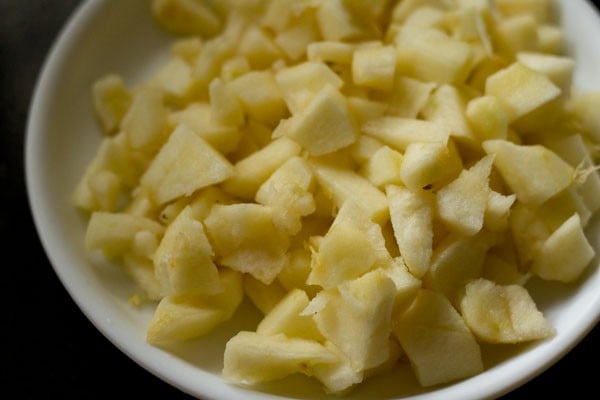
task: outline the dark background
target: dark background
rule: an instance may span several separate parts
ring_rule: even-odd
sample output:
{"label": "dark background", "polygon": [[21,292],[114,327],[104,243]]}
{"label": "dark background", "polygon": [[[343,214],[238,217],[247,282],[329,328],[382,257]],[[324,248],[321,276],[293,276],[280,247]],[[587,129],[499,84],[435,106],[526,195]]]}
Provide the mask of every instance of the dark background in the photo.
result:
{"label": "dark background", "polygon": [[[1,292],[0,333],[0,379],[3,393],[17,392],[15,399],[95,399],[114,398],[191,399],[184,394],[151,375],[119,351],[93,327],[71,299],[57,278],[45,255],[34,228],[28,205],[25,189],[23,159],[25,128],[29,104],[36,78],[49,48],[63,24],[80,1],[76,0],[0,0],[0,194],[0,234],[3,238],[0,272]],[[575,398],[592,397],[583,393],[597,393],[600,326],[597,326],[581,343],[559,362],[534,380],[502,399],[540,398],[550,392],[557,394],[564,390]]]}

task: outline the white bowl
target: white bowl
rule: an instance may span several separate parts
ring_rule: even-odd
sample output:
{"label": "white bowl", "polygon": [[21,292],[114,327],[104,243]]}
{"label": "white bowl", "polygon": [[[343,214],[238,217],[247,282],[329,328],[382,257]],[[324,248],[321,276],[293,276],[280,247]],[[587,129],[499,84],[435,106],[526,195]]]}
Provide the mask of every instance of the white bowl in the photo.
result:
{"label": "white bowl", "polygon": [[[110,72],[120,73],[129,85],[141,81],[167,56],[166,48],[173,39],[154,26],[147,0],[110,1],[106,0],[90,0],[82,4],[62,32],[47,59],[36,88],[30,112],[26,141],[26,176],[29,199],[36,226],[47,254],[59,278],[83,312],[110,341],[140,365],[165,381],[192,395],[208,399],[235,399],[306,398],[325,398],[319,385],[311,380],[295,377],[263,387],[260,391],[230,386],[220,379],[224,343],[240,328],[250,329],[258,317],[249,306],[244,310],[249,316],[242,320],[238,318],[204,338],[170,353],[148,345],[143,338],[152,309],[135,309],[126,301],[131,287],[123,275],[109,265],[90,259],[82,244],[86,221],[70,203],[70,196],[85,167],[95,152],[101,137],[90,103],[90,85],[99,77]],[[466,400],[498,397],[525,383],[552,365],[581,340],[600,320],[600,272],[596,262],[576,286],[533,282],[530,288],[534,298],[556,329],[558,334],[551,340],[519,348],[512,354],[487,354],[486,361],[488,368],[484,373],[457,383],[427,391],[420,390],[407,370],[399,370],[371,380],[357,389],[348,399],[389,399],[396,398],[423,399],[435,394],[436,398]],[[583,0],[558,1],[562,12],[562,20],[570,52],[577,60],[575,83],[582,90],[600,90],[600,41],[600,19],[591,5]],[[592,245],[600,251],[600,218],[594,218],[588,231]],[[407,385],[394,384],[405,378]]]}

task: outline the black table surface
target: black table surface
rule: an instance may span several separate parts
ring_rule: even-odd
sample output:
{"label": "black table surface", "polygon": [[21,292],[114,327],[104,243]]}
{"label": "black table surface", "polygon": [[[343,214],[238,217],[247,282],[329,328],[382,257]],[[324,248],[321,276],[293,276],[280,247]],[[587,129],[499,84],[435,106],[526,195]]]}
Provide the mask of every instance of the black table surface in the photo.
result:
{"label": "black table surface", "polygon": [[[150,374],[122,353],[97,331],[77,307],[57,278],[38,239],[29,210],[25,188],[23,157],[26,118],[34,84],[48,50],[65,21],[81,1],[77,0],[0,0],[0,184],[1,202],[0,226],[3,239],[1,286],[0,338],[1,392],[18,394],[9,397],[23,399],[102,399],[109,398],[192,399],[190,397]],[[598,381],[597,362],[600,355],[600,326],[598,326],[559,362],[522,387],[506,395],[503,399],[539,398],[549,393],[567,393],[576,398],[598,398]],[[600,0],[593,0],[599,6]]]}

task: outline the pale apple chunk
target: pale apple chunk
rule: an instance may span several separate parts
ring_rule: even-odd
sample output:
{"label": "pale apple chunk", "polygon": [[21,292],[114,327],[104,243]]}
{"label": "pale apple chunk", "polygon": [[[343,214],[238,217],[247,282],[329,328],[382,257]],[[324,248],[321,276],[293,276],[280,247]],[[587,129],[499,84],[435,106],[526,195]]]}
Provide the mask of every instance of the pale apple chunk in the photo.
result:
{"label": "pale apple chunk", "polygon": [[92,96],[95,113],[105,133],[110,134],[114,133],[120,125],[121,121],[127,112],[132,102],[132,95],[125,86],[122,78],[117,75],[108,75],[94,82],[92,89]]}
{"label": "pale apple chunk", "polygon": [[510,229],[520,265],[529,267],[532,261],[536,256],[542,243],[547,239],[551,232],[549,230],[545,222],[535,210],[521,203],[517,202],[511,211],[509,218],[509,227]]}
{"label": "pale apple chunk", "polygon": [[[386,361],[389,356],[390,350],[388,340],[391,333],[391,317],[396,291],[396,285],[380,268],[367,273],[361,277],[344,283],[337,288],[323,291],[318,294],[313,301],[322,303],[313,316],[319,330],[325,338],[337,346],[350,360],[353,369],[359,371],[375,367]],[[310,310],[305,310],[304,314]]]}
{"label": "pale apple chunk", "polygon": [[396,65],[396,50],[391,46],[365,46],[356,49],[353,56],[352,67],[352,72],[353,82],[357,85],[361,85],[375,89],[382,90],[389,90],[393,88]]}
{"label": "pale apple chunk", "polygon": [[219,78],[215,78],[209,85],[209,94],[211,110],[211,120],[215,122],[219,125],[239,127],[244,123],[244,114],[240,103],[233,92],[230,87]]}
{"label": "pale apple chunk", "polygon": [[85,248],[89,251],[100,249],[108,256],[114,256],[121,255],[131,248],[136,233],[142,231],[148,231],[158,236],[162,236],[164,232],[164,227],[154,220],[147,218],[125,213],[93,212],[88,223],[84,240]]}
{"label": "pale apple chunk", "polygon": [[376,261],[375,251],[366,233],[350,221],[337,221],[322,239],[317,253],[313,257],[312,269],[307,281],[308,284],[319,285],[325,288],[333,288],[345,281],[356,278],[373,267]]}
{"label": "pale apple chunk", "polygon": [[193,88],[194,82],[192,78],[192,68],[186,61],[178,57],[171,57],[154,75],[151,79],[151,82],[162,90],[165,94],[167,99],[181,102],[186,99],[186,97],[190,95]]}
{"label": "pale apple chunk", "polygon": [[328,67],[325,63],[317,61],[308,61],[296,65],[287,67],[277,71],[275,78],[280,88],[283,97],[291,113],[296,114],[306,107],[318,92],[319,93],[328,83],[338,89],[342,88],[343,80]]}
{"label": "pale apple chunk", "polygon": [[465,115],[466,104],[468,97],[453,85],[443,84],[433,91],[421,112],[425,120],[431,121],[450,130],[450,136],[465,143],[473,145],[476,141],[476,137],[473,132]]}
{"label": "pale apple chunk", "polygon": [[361,128],[363,132],[383,142],[391,147],[400,151],[405,151],[408,146],[415,142],[440,143],[445,145],[450,135],[450,131],[443,125],[427,121],[408,118],[386,116],[375,119],[366,122]]}
{"label": "pale apple chunk", "polygon": [[447,143],[433,142],[414,142],[407,146],[400,169],[400,176],[405,186],[412,190],[429,189],[441,186],[456,178],[462,170],[462,162],[455,145],[451,140]]}
{"label": "pale apple chunk", "polygon": [[353,44],[335,41],[319,41],[311,43],[307,46],[307,58],[311,61],[319,61],[327,63],[346,64],[351,64],[355,47]]}
{"label": "pale apple chunk", "polygon": [[201,222],[191,217],[191,207],[186,207],[167,228],[154,256],[154,262],[156,273],[163,285],[165,293],[170,294],[211,294],[221,291],[218,270],[213,261],[214,254]]}
{"label": "pale apple chunk", "polygon": [[382,222],[388,217],[388,206],[385,194],[378,189],[366,179],[354,172],[345,168],[316,162],[310,162],[311,166],[319,184],[339,209],[346,201],[350,200],[362,207],[375,222]]}
{"label": "pale apple chunk", "polygon": [[220,19],[212,7],[210,2],[205,1],[183,0],[152,0],[152,12],[157,22],[166,29],[173,33],[187,35],[195,34],[211,36],[217,33],[220,29],[222,24]]}
{"label": "pale apple chunk", "polygon": [[320,39],[320,32],[315,20],[310,13],[306,13],[303,17],[298,18],[283,30],[279,31],[275,37],[274,41],[292,61],[298,61],[306,55],[307,46]]}
{"label": "pale apple chunk", "polygon": [[535,20],[531,15],[524,14],[522,15],[517,15],[502,19],[498,21],[494,28],[493,33],[494,40],[497,52],[510,59],[514,57],[518,52],[527,51],[536,51],[538,47],[538,25]]}
{"label": "pale apple chunk", "polygon": [[163,291],[159,280],[157,279],[152,261],[146,257],[139,256],[129,253],[125,253],[123,257],[123,265],[126,272],[132,279],[133,281],[142,292],[143,296],[151,301],[158,301],[162,299],[163,295]]}
{"label": "pale apple chunk", "polygon": [[270,126],[275,126],[280,119],[286,115],[287,109],[280,90],[275,80],[273,73],[267,70],[262,71],[251,71],[235,79],[228,83],[233,92],[239,100],[244,110],[248,116],[260,122]]}
{"label": "pale apple chunk", "polygon": [[502,16],[529,15],[534,18],[536,22],[541,23],[548,22],[552,15],[552,1],[548,0],[495,0],[495,6]]}
{"label": "pale apple chunk", "polygon": [[483,365],[480,348],[475,338],[461,317],[444,295],[430,290],[420,289],[414,301],[407,311],[394,321],[394,333],[409,358],[420,384],[426,387],[446,383],[475,375],[483,371]]}
{"label": "pale apple chunk", "polygon": [[430,82],[423,82],[409,77],[401,76],[397,73],[394,82],[393,89],[388,93],[386,93],[385,100],[388,105],[388,114],[394,116],[409,118],[416,118],[424,106],[431,93],[437,84]]}
{"label": "pale apple chunk", "polygon": [[428,192],[420,191],[413,191],[403,187],[390,185],[385,188],[389,205],[391,221],[396,241],[401,255],[409,270],[415,277],[420,278],[428,271],[433,249],[433,230],[432,226],[433,210],[433,200]]}
{"label": "pale apple chunk", "polygon": [[495,254],[488,253],[482,270],[481,277],[494,282],[500,285],[511,285],[511,284],[523,286],[525,285],[532,275],[530,272],[522,272],[517,264],[516,260],[507,260]]}
{"label": "pale apple chunk", "polygon": [[258,383],[271,381],[280,379],[295,373],[303,373],[308,375],[316,365],[333,363],[337,361],[337,356],[321,344],[315,341],[298,338],[289,338],[283,334],[269,335],[269,336],[247,331],[240,331],[226,343],[224,357],[224,367],[221,375],[229,382],[245,385],[254,385]]}
{"label": "pale apple chunk", "polygon": [[508,118],[509,123],[529,113],[560,96],[561,91],[547,76],[540,72],[535,71],[517,62],[504,69],[500,70],[487,78],[485,86],[485,94],[497,97],[501,104]]}
{"label": "pale apple chunk", "polygon": [[247,297],[257,309],[265,315],[269,314],[275,307],[286,295],[285,288],[280,284],[278,280],[274,280],[270,283],[266,284],[249,274],[244,274],[242,278],[243,290]]}
{"label": "pale apple chunk", "polygon": [[483,341],[493,343],[519,343],[548,338],[554,334],[554,330],[544,316],[537,308],[535,303],[525,288],[519,285],[512,285],[502,286],[484,279],[477,279],[468,283],[465,290],[465,294],[460,303],[460,310],[465,322],[477,338]]}
{"label": "pale apple chunk", "polygon": [[300,314],[308,305],[310,300],[306,293],[300,289],[293,289],[287,293],[285,297],[261,320],[256,329],[257,334],[266,335],[284,334],[288,337],[295,337],[309,340],[322,341],[323,337],[318,330],[314,320],[309,316]]}
{"label": "pale apple chunk", "polygon": [[532,266],[532,271],[543,279],[548,280],[554,280],[564,282],[572,282],[578,279],[594,257],[595,251],[588,241],[583,230],[578,213],[567,220],[544,241],[540,247],[537,256],[534,260]]}
{"label": "pale apple chunk", "polygon": [[542,24],[538,26],[537,32],[538,34],[538,50],[543,53],[559,55],[563,53],[565,39],[564,34],[562,27],[550,24]]}
{"label": "pale apple chunk", "polygon": [[279,168],[261,185],[256,194],[255,199],[257,203],[274,207],[278,211],[275,216],[291,235],[298,233],[302,227],[301,218],[314,212],[316,208],[314,197],[311,190],[314,182],[314,177],[311,168],[304,159],[299,157],[292,157]]}
{"label": "pale apple chunk", "polygon": [[556,230],[568,219],[575,213],[579,216],[581,225],[585,227],[589,221],[592,215],[591,211],[587,207],[583,199],[579,194],[574,186],[572,186],[564,190],[536,208],[536,212],[544,222],[550,231]]}
{"label": "pale apple chunk", "polygon": [[245,57],[249,62],[252,69],[262,70],[271,66],[276,60],[281,58],[283,54],[279,47],[275,44],[271,36],[260,27],[254,24],[249,24],[240,35],[240,40],[237,47],[237,53]]}
{"label": "pale apple chunk", "polygon": [[312,99],[307,106],[288,120],[288,125],[283,134],[297,142],[312,156],[324,155],[346,147],[355,142],[359,132],[348,106],[347,100],[335,87],[328,84],[323,87]]}
{"label": "pale apple chunk", "polygon": [[181,196],[189,196],[198,189],[224,181],[234,174],[234,169],[228,161],[205,141],[184,125],[180,125],[176,128],[140,180],[141,185],[149,191],[157,203],[162,204]]}
{"label": "pale apple chunk", "polygon": [[166,132],[167,112],[163,102],[163,93],[157,88],[147,86],[139,89],[134,93],[131,105],[121,122],[121,129],[125,132],[130,146],[134,149],[138,149],[152,153],[161,146],[167,137]]}
{"label": "pale apple chunk", "polygon": [[[168,122],[171,130],[180,125],[185,125],[209,144],[216,150],[223,154],[228,154],[237,148],[242,136],[241,132],[236,126],[229,124],[224,124],[217,121],[218,117],[215,115],[213,106],[206,103],[192,103],[180,110],[171,112],[168,117]],[[228,101],[224,99],[217,100],[213,98],[216,104],[222,101]],[[238,99],[229,99],[236,101]],[[211,95],[216,96],[213,92]]]}
{"label": "pale apple chunk", "polygon": [[483,158],[470,168],[462,171],[458,178],[439,190],[436,195],[437,209],[438,214],[441,220],[445,222],[450,229],[467,236],[473,235],[480,231],[483,226],[485,214],[489,200],[491,190],[489,186],[489,178],[494,157],[489,155]]}
{"label": "pale apple chunk", "polygon": [[384,144],[380,141],[368,135],[360,135],[357,141],[352,145],[350,149],[353,160],[359,164],[364,166],[373,156],[377,151],[381,149]]}
{"label": "pale apple chunk", "polygon": [[393,40],[398,50],[398,72],[426,82],[449,83],[461,83],[465,81],[472,67],[473,50],[470,45],[462,41],[455,39],[436,29],[411,26],[402,26]]}
{"label": "pale apple chunk", "polygon": [[563,93],[568,93],[571,89],[572,81],[575,65],[574,59],[569,57],[552,55],[534,52],[521,52],[517,54],[517,61],[526,67],[544,74],[556,85],[560,88]]}
{"label": "pale apple chunk", "polygon": [[482,141],[494,139],[506,139],[508,132],[508,118],[501,105],[500,101],[495,96],[483,96],[474,99],[469,102],[466,109],[465,114],[470,125],[478,139]]}
{"label": "pale apple chunk", "polygon": [[365,163],[361,169],[361,174],[378,187],[382,188],[389,184],[394,184],[399,185],[403,183],[400,177],[400,169],[403,158],[402,154],[394,150],[387,146],[383,146],[375,152],[369,160]]}
{"label": "pale apple chunk", "polygon": [[478,234],[468,237],[457,235],[448,235],[434,250],[429,270],[423,279],[424,286],[444,295],[454,303],[462,288],[471,280],[479,277],[482,270],[487,252],[495,244],[495,235],[481,230]]}
{"label": "pale apple chunk", "polygon": [[222,186],[225,191],[234,195],[247,199],[254,199],[257,191],[264,182],[282,165],[290,158],[298,155],[301,151],[301,147],[295,142],[285,137],[274,140],[264,147],[252,153],[235,164],[234,173]]}
{"label": "pale apple chunk", "polygon": [[513,194],[509,195],[504,195],[492,190],[489,192],[489,196],[485,210],[484,217],[484,228],[493,232],[500,232],[505,231],[508,227],[508,221],[511,208],[516,199],[516,195]]}
{"label": "pale apple chunk", "polygon": [[[350,111],[358,125],[361,126],[370,120],[382,117],[387,112],[388,106],[386,103],[378,100],[372,100],[364,97],[359,94],[355,95],[349,96],[347,98]],[[361,135],[358,140],[362,137],[365,135]]]}
{"label": "pale apple chunk", "polygon": [[348,2],[341,0],[332,0],[318,3],[317,14],[317,20],[321,33],[325,40],[330,41],[342,41],[364,39],[375,36],[375,27],[370,24],[371,20],[360,15],[354,14],[348,5]]}
{"label": "pale apple chunk", "polygon": [[215,205],[204,222],[207,233],[220,264],[244,273],[249,273],[257,279],[266,284],[271,283],[286,263],[286,254],[289,244],[289,236],[274,224],[272,208],[256,204],[248,203],[240,203],[229,205]]}
{"label": "pale apple chunk", "polygon": [[218,293],[211,295],[170,295],[162,298],[155,311],[152,319],[148,328],[146,340],[153,345],[167,345],[174,342],[192,339],[207,334],[221,323],[231,318],[243,300],[243,294],[240,273],[223,268],[220,272],[221,285],[222,290]]}
{"label": "pale apple chunk", "polygon": [[111,171],[104,170],[96,173],[88,177],[87,182],[87,186],[90,193],[98,207],[97,210],[108,211],[116,211],[122,192],[122,183],[120,177]]}
{"label": "pale apple chunk", "polygon": [[409,270],[401,257],[397,257],[391,264],[383,269],[384,273],[393,281],[396,287],[396,292],[393,309],[393,316],[395,317],[401,314],[410,306],[422,284],[421,280],[415,277]]}
{"label": "pale apple chunk", "polygon": [[572,117],[577,125],[578,129],[589,138],[596,142],[600,140],[600,117],[597,112],[598,108],[600,105],[600,92],[590,92],[588,93],[575,93],[570,102],[569,110]]}
{"label": "pale apple chunk", "polygon": [[537,205],[542,203],[572,184],[575,169],[563,160],[555,153],[542,145],[518,145],[505,140],[489,140],[482,143],[483,148],[487,154],[494,154],[494,164],[509,187],[516,195],[518,200],[526,204]]}
{"label": "pale apple chunk", "polygon": [[315,365],[312,369],[312,375],[323,384],[324,389],[327,393],[342,396],[352,390],[353,386],[360,383],[365,379],[365,372],[354,369],[349,358],[333,343],[326,341],[324,346],[338,357],[337,361],[333,363]]}

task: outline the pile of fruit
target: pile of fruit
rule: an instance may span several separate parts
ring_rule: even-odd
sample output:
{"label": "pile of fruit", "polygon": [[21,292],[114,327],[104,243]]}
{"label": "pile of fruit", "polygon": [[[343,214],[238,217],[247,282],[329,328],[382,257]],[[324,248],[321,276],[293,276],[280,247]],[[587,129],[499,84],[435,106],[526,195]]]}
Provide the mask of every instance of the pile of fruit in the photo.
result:
{"label": "pile of fruit", "polygon": [[469,377],[484,371],[480,343],[519,343],[552,338],[554,331],[524,286],[530,278],[570,283],[578,280],[595,255],[583,229],[600,206],[600,177],[595,172],[593,159],[600,137],[600,93],[579,93],[571,88],[575,61],[563,54],[563,35],[550,0],[245,0],[241,1],[153,0],[152,8],[157,24],[178,35],[167,61],[147,80],[128,88],[118,75],[103,76],[93,85],[93,100],[98,119],[106,135],[73,194],[74,205],[90,213],[84,245],[91,252],[99,251],[126,270],[139,289],[131,302],[157,302],[146,340],[157,346],[197,338],[235,316],[241,301],[249,300],[265,315],[254,331],[238,332],[225,347],[223,377],[232,383],[252,385],[300,372],[318,379],[328,393],[345,393],[367,378],[401,363],[410,363],[421,386],[433,386]]}

